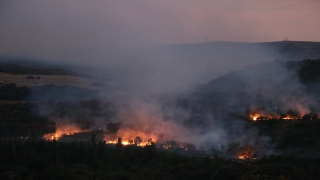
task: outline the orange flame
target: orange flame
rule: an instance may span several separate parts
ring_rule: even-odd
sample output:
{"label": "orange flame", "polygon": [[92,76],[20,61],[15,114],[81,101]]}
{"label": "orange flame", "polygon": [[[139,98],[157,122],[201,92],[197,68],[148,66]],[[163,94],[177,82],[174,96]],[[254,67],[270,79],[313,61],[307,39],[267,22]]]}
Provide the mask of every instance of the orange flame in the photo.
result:
{"label": "orange flame", "polygon": [[49,140],[57,140],[62,137],[66,135],[73,135],[75,133],[82,132],[85,130],[82,130],[77,126],[73,124],[57,124],[57,128],[55,133],[51,133],[47,134],[44,135],[44,139]]}
{"label": "orange flame", "polygon": [[250,114],[250,119],[254,121],[263,120],[277,119],[282,120],[297,120],[302,118],[302,115],[293,115],[283,114],[279,115],[281,114],[275,115],[268,115],[262,112],[258,112],[260,113],[254,113]]}

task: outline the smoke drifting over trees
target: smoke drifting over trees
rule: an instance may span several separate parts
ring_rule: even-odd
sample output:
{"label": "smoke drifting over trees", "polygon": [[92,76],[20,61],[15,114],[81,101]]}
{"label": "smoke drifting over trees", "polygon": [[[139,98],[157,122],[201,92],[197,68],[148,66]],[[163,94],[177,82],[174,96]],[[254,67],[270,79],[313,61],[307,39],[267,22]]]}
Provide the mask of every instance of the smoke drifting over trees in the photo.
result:
{"label": "smoke drifting over trees", "polygon": [[[269,137],[260,133],[258,129],[247,121],[251,112],[262,115],[272,115],[276,117],[284,114],[301,118],[306,114],[319,112],[318,105],[319,93],[312,89],[318,84],[306,85],[307,81],[303,80],[301,75],[304,65],[310,61],[298,62],[288,62],[274,61],[249,66],[233,71],[195,89],[187,92],[163,93],[151,91],[128,91],[113,90],[106,92],[102,92],[97,100],[77,100],[73,102],[56,102],[48,103],[40,109],[42,115],[52,118],[58,125],[71,124],[82,130],[106,128],[112,124],[119,124],[117,131],[111,137],[120,137],[124,140],[133,140],[138,136],[145,141],[150,138],[159,143],[173,141],[195,145],[198,149],[202,149],[226,156],[234,156],[243,148],[247,148],[261,156],[279,152]],[[315,65],[319,61],[312,61]]]}
{"label": "smoke drifting over trees", "polygon": [[[72,87],[61,88],[53,86],[33,87],[30,99],[44,104],[36,111],[42,115],[48,117],[59,125],[68,124],[76,125],[80,129],[95,129],[104,128],[111,123],[122,123],[117,134],[123,138],[131,139],[138,136],[144,139],[151,138],[155,141],[175,141],[194,144],[200,149],[211,150],[221,154],[246,146],[257,148],[263,156],[272,153],[273,146],[268,137],[260,136],[258,130],[243,120],[242,114],[257,110],[267,113],[282,113],[288,111],[299,114],[318,112],[317,101],[313,97],[314,92],[309,92],[299,80],[297,74],[277,63],[272,63],[275,59],[288,60],[292,58],[319,58],[318,44],[313,44],[309,50],[315,47],[313,53],[299,54],[295,53],[296,42],[280,42],[276,44],[219,42],[177,45],[186,42],[204,42],[209,31],[217,40],[250,41],[261,41],[261,37],[265,37],[268,41],[281,40],[285,30],[280,33],[274,30],[274,35],[265,28],[272,30],[285,20],[279,20],[277,24],[268,23],[269,26],[258,26],[256,22],[273,22],[269,15],[274,16],[275,8],[286,9],[283,18],[294,16],[309,27],[317,21],[312,18],[320,14],[316,7],[320,4],[314,1],[306,3],[294,2],[288,9],[286,3],[259,3],[252,5],[251,0],[236,7],[233,1],[227,4],[219,2],[203,4],[188,1],[183,7],[180,2],[140,2],[136,4],[131,2],[104,2],[94,3],[80,0],[77,4],[68,1],[54,2],[33,2],[1,2],[0,43],[0,54],[11,57],[19,57],[23,56],[39,58],[46,61],[71,65],[71,70],[88,77],[106,80],[108,85],[102,88],[106,91],[92,92],[85,90]],[[303,28],[309,31],[304,33],[291,32],[299,39],[317,39],[315,28]],[[308,21],[300,19],[301,15],[293,11],[297,6],[308,17]],[[239,24],[238,16],[244,20],[248,17],[265,17],[260,19],[251,19]],[[289,22],[289,30],[295,29]],[[87,100],[92,96],[96,101]],[[209,83],[198,88],[203,83]]]}

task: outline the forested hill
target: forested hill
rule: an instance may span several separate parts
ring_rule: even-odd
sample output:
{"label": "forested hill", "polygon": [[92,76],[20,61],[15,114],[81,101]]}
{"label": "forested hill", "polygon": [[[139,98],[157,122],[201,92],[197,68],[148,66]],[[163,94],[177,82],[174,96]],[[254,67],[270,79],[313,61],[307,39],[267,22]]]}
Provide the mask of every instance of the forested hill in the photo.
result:
{"label": "forested hill", "polygon": [[248,111],[262,110],[266,113],[273,114],[285,113],[291,111],[303,115],[312,112],[318,114],[320,111],[319,106],[320,94],[319,90],[320,86],[320,59],[309,60],[295,61],[279,61],[267,62],[245,67],[241,69],[232,71],[209,82],[200,86],[194,91],[195,96],[203,106],[211,106],[218,111],[229,111],[229,113],[247,112]]}
{"label": "forested hill", "polygon": [[320,82],[320,59],[313,60],[309,59],[301,61],[289,61],[284,63],[285,66],[289,69],[294,70],[298,73],[300,81],[305,84],[310,83],[315,83]]}
{"label": "forested hill", "polygon": [[232,71],[209,82],[201,86],[183,99],[179,101],[179,104],[187,109],[191,109],[195,118],[189,123],[194,124],[203,123],[203,119],[209,114],[216,119],[222,119],[221,121],[227,123],[235,121],[245,121],[258,128],[260,134],[271,138],[281,152],[286,155],[305,156],[313,156],[320,157],[320,140],[320,107],[320,59],[309,59],[300,61],[276,61],[257,64]]}

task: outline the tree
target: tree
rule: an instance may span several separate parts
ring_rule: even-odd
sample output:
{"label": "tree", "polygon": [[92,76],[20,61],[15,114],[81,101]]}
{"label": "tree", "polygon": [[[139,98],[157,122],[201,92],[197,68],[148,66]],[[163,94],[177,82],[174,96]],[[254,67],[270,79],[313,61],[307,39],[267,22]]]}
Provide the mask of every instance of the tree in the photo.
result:
{"label": "tree", "polygon": [[122,138],[120,137],[118,137],[117,142],[117,144],[122,144]]}
{"label": "tree", "polygon": [[154,141],[153,143],[152,138],[149,138],[148,141],[147,145],[152,146],[150,145],[154,145]]}
{"label": "tree", "polygon": [[135,145],[140,146],[140,145],[142,142],[142,141],[141,137],[137,136],[134,141]]}
{"label": "tree", "polygon": [[133,140],[129,140],[129,144],[132,145],[134,144],[134,141]]}
{"label": "tree", "polygon": [[96,144],[96,134],[92,134],[92,136],[91,140],[92,144]]}

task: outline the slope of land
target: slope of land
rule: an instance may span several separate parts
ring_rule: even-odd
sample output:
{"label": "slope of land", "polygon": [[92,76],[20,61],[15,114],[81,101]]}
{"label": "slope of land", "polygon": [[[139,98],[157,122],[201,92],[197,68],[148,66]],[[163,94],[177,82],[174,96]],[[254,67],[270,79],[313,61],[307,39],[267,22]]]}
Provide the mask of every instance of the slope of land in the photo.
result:
{"label": "slope of land", "polygon": [[88,89],[97,90],[108,90],[108,87],[109,83],[104,81],[102,81],[86,78],[70,75],[34,75],[22,74],[18,74],[0,73],[0,83],[12,83],[17,85],[18,86],[41,86],[45,85],[52,84],[59,86],[74,86]]}
{"label": "slope of land", "polygon": [[[32,61],[28,65],[28,62],[22,60],[16,59],[0,58],[0,83],[10,83],[15,84],[18,86],[41,86],[51,84],[59,86],[73,86],[95,90],[101,90],[103,91],[108,89],[109,82],[98,80],[96,80],[84,77],[77,76],[75,72],[72,72],[68,70],[60,69],[54,68],[56,69],[48,68],[47,64],[36,63]],[[21,63],[21,65],[16,63]]]}

